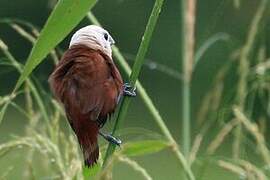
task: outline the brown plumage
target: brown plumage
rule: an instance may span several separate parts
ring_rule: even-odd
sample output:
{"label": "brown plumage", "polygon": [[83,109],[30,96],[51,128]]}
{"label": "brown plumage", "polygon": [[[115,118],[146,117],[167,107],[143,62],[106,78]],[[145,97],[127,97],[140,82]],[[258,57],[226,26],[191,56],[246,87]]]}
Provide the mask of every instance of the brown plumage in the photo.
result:
{"label": "brown plumage", "polygon": [[99,156],[99,151],[97,139],[99,129],[106,121],[109,115],[114,112],[120,96],[122,95],[123,89],[123,82],[120,74],[111,58],[101,51],[92,49],[84,45],[73,45],[67,50],[51,75],[49,81],[52,91],[57,98],[64,106],[67,118],[78,139],[80,145],[83,152],[85,163],[88,166],[92,166],[97,160]]}

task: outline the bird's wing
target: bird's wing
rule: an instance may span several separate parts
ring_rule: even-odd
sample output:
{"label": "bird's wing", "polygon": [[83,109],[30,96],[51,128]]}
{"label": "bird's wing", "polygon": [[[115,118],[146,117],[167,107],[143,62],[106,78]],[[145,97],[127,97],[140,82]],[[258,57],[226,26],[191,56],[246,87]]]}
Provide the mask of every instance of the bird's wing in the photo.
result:
{"label": "bird's wing", "polygon": [[110,80],[113,73],[109,61],[97,51],[91,51],[87,50],[79,52],[78,53],[78,49],[76,52],[68,51],[63,57],[61,61],[50,78],[50,82],[52,89],[54,93],[60,100],[65,106],[67,112],[71,113],[90,114],[90,120],[96,120],[104,105],[106,99],[106,95],[110,95],[112,93],[106,93],[107,88],[103,86],[109,84],[105,82]]}

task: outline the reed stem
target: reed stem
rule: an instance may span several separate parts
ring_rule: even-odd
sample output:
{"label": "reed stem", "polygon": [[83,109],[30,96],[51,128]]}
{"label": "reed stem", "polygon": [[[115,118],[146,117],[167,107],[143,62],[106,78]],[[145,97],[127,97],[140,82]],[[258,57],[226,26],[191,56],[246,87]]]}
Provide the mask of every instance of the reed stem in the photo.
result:
{"label": "reed stem", "polygon": [[182,0],[181,3],[182,11],[181,9],[182,15],[182,53],[182,63],[183,73],[182,96],[182,117],[183,125],[182,123],[183,153],[187,158],[190,150],[191,139],[190,128],[191,121],[190,112],[191,101],[190,92],[190,90],[192,73],[194,57],[194,48],[195,40],[194,42],[195,22],[195,18],[196,0]]}
{"label": "reed stem", "polygon": [[[162,7],[163,3],[164,0],[156,0],[151,14],[144,34],[136,57],[135,60],[130,77],[130,85],[134,87],[138,78],[140,72],[143,65],[145,56],[149,46],[152,35]],[[112,135],[114,135],[119,128],[125,117],[127,113],[128,107],[130,103],[131,98],[124,97],[122,102],[120,106],[119,112],[117,117],[112,131]],[[110,143],[107,149],[106,154],[104,160],[104,164],[105,166],[108,159],[111,155],[112,155],[115,150],[115,145]]]}

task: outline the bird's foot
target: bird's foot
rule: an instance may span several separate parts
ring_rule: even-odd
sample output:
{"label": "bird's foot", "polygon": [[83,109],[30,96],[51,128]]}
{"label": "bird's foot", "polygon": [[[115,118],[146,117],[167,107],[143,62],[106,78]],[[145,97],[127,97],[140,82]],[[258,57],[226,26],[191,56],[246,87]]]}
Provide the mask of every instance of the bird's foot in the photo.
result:
{"label": "bird's foot", "polygon": [[136,95],[136,87],[132,87],[129,83],[125,83],[123,86],[124,88],[123,92],[125,97],[126,96],[135,97]]}
{"label": "bird's foot", "polygon": [[99,133],[103,138],[109,142],[118,146],[120,146],[122,143],[122,141],[118,138],[115,137],[110,134],[106,134],[102,132],[99,131]]}

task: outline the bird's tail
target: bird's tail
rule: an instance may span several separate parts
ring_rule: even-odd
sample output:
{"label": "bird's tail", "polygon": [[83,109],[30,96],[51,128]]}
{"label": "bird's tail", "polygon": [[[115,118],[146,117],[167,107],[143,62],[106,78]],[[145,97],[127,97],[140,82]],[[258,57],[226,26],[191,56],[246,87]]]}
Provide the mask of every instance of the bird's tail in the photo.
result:
{"label": "bird's tail", "polygon": [[88,121],[81,121],[80,125],[79,126],[75,131],[80,145],[83,152],[84,160],[86,166],[92,166],[97,162],[99,155],[99,149],[97,140],[98,132],[99,129],[97,124],[96,122],[87,120]]}

